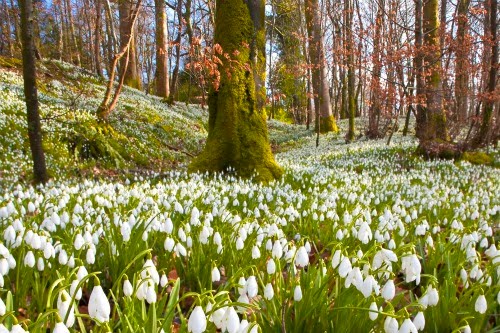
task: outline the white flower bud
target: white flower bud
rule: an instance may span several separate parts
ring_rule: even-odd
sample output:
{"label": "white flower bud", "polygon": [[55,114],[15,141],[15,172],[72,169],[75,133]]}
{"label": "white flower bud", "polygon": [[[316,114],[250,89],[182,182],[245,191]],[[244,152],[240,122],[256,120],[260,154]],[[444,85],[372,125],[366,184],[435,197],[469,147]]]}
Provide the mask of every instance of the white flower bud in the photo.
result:
{"label": "white flower bud", "polygon": [[195,333],[200,333],[205,332],[207,326],[207,322],[205,314],[201,306],[196,306],[191,313],[191,314],[188,321],[188,332]]}

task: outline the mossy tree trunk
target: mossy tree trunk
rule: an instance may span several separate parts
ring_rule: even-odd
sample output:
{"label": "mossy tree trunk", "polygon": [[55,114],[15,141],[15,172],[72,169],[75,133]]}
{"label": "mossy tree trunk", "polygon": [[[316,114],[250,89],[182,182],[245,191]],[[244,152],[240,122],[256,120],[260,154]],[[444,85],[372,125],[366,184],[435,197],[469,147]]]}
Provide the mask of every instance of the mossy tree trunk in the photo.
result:
{"label": "mossy tree trunk", "polygon": [[421,114],[417,118],[417,129],[416,134],[420,141],[420,148],[422,148],[424,153],[428,153],[428,147],[435,147],[436,143],[450,142],[447,128],[443,102],[443,94],[441,76],[441,63],[440,59],[441,49],[439,32],[438,5],[438,0],[429,0],[424,2],[423,7],[423,44],[425,50],[424,61],[424,65],[426,74],[425,81],[425,91],[426,107],[419,110]]}
{"label": "mossy tree trunk", "polygon": [[24,92],[27,110],[28,136],[33,162],[34,179],[36,183],[45,183],[48,179],[46,167],[45,156],[42,144],[42,134],[37,93],[36,68],[36,63],[33,30],[33,5],[32,0],[19,0],[21,23],[22,57],[23,65],[23,70]]}
{"label": "mossy tree trunk", "polygon": [[312,67],[312,82],[315,98],[314,98],[316,114],[320,116],[316,123],[316,129],[323,133],[330,132],[338,132],[336,121],[333,115],[326,72],[325,65],[325,61],[321,23],[320,12],[318,0],[306,0],[305,14],[309,41],[309,56]]}
{"label": "mossy tree trunk", "polygon": [[[265,99],[265,13],[265,2],[261,0],[217,0],[216,7],[215,29],[214,42],[220,45],[223,51],[239,62],[239,65],[230,66],[229,61],[223,56],[219,89],[211,91],[209,99],[209,132],[205,148],[200,155],[195,158],[190,166],[190,171],[226,172],[234,169],[240,177],[250,177],[257,171],[257,180],[264,181],[270,181],[281,176],[282,170],[275,161],[269,145],[266,121],[263,106]],[[244,64],[249,64],[250,68],[245,68]],[[230,70],[230,75],[226,74],[226,70]]]}

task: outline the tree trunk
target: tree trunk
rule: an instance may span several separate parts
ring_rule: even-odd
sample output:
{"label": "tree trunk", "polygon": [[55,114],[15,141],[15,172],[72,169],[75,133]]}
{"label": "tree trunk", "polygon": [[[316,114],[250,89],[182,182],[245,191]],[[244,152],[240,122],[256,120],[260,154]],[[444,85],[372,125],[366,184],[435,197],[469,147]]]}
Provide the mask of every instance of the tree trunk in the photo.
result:
{"label": "tree trunk", "polygon": [[117,39],[114,27],[114,23],[113,18],[111,7],[109,0],[100,0],[105,2],[106,27],[107,41],[106,45],[107,55],[106,59],[107,61],[107,67],[108,77],[113,70],[112,66],[115,53],[119,53],[117,52],[118,44]]}
{"label": "tree trunk", "polygon": [[353,18],[353,9],[352,5],[351,0],[346,0],[345,5],[345,16],[346,38],[346,42],[345,46],[347,54],[347,65],[348,69],[347,80],[347,97],[349,124],[348,131],[346,137],[346,142],[352,142],[355,138],[355,114],[356,110],[355,101],[355,81],[354,56],[354,52],[353,48],[354,44],[352,28]]}
{"label": "tree trunk", "polygon": [[[5,47],[7,52],[8,56],[13,57],[14,53],[13,42],[11,38],[11,28],[10,13],[7,2],[6,0],[3,0],[2,5],[3,5],[5,24],[1,25],[2,29],[2,33],[3,37],[2,41],[0,41],[0,45],[2,45],[2,47]],[[0,54],[2,53],[0,49]]]}
{"label": "tree trunk", "polygon": [[168,39],[167,18],[165,8],[165,0],[155,0],[156,37],[156,70],[155,74],[156,91],[156,95],[165,98],[169,97],[169,83],[168,60]]}
{"label": "tree trunk", "polygon": [[378,120],[381,110],[380,100],[381,98],[381,89],[380,80],[382,67],[381,50],[381,33],[384,22],[384,1],[380,1],[375,24],[374,49],[372,57],[373,66],[373,70],[371,82],[371,103],[369,111],[369,119],[368,130],[366,134],[368,138],[376,138],[380,137]]}
{"label": "tree trunk", "polygon": [[103,74],[101,63],[100,46],[102,37],[101,33],[102,29],[102,0],[95,0],[96,6],[95,10],[96,10],[95,30],[94,37],[94,43],[93,47],[95,64],[96,74],[102,78]]}
{"label": "tree trunk", "polygon": [[183,0],[178,0],[177,6],[178,28],[178,33],[175,41],[176,51],[175,64],[174,69],[172,75],[172,80],[170,88],[169,103],[173,103],[175,99],[178,87],[178,80],[180,65],[181,52],[182,32],[183,27],[182,4]]}
{"label": "tree trunk", "polygon": [[424,1],[423,12],[423,29],[425,53],[424,60],[426,74],[425,81],[425,89],[426,107],[417,120],[417,136],[420,141],[420,147],[424,149],[424,153],[429,153],[427,147],[429,147],[428,143],[433,143],[448,142],[449,138],[446,123],[446,119],[443,107],[443,97],[440,70],[441,72],[438,8],[438,0],[430,0]]}
{"label": "tree trunk", "polygon": [[71,47],[72,50],[71,55],[71,60],[76,66],[80,66],[81,64],[81,60],[75,33],[74,24],[72,13],[71,1],[70,0],[66,0],[65,2],[66,12],[68,23],[70,35]]}
{"label": "tree trunk", "polygon": [[[233,56],[241,65],[233,66],[229,76],[226,72],[229,61],[223,56],[219,89],[211,91],[209,99],[209,132],[206,145],[202,153],[190,165],[190,171],[213,172],[236,171],[238,176],[249,177],[257,173],[256,179],[262,181],[270,181],[281,176],[283,170],[276,164],[269,145],[265,115],[262,104],[265,100],[265,20],[265,2],[261,0],[250,0],[246,2],[239,0],[218,0],[216,6],[216,16],[214,42],[220,45],[223,51]],[[248,63],[251,68],[248,72],[243,65]],[[235,51],[240,52],[236,57]],[[244,44],[250,45],[247,49]]]}
{"label": "tree trunk", "polygon": [[316,125],[321,133],[332,132],[338,132],[336,121],[333,115],[325,66],[325,61],[319,4],[317,0],[306,0],[306,10],[305,14],[309,41],[309,56],[312,66],[312,81],[315,98],[314,98],[316,114],[320,118],[316,121]]}
{"label": "tree trunk", "polygon": [[42,143],[42,132],[38,104],[36,74],[36,64],[33,33],[33,7],[32,0],[19,0],[19,5],[21,13],[21,29],[22,51],[23,69],[24,89],[27,111],[28,134],[33,163],[34,179],[36,183],[45,183],[48,179],[44,153]]}
{"label": "tree trunk", "polygon": [[64,48],[63,37],[64,31],[64,27],[63,23],[64,17],[63,12],[61,6],[62,6],[60,1],[56,1],[55,3],[54,1],[54,10],[55,22],[57,30],[57,58],[61,61],[63,60]]}
{"label": "tree trunk", "polygon": [[[117,105],[118,99],[124,84],[131,54],[129,50],[132,44],[134,37],[134,31],[142,0],[138,0],[134,7],[130,10],[130,24],[128,33],[128,41],[121,48],[120,52],[115,54],[111,65],[108,83],[106,89],[105,95],[97,111],[97,115],[100,121],[106,121],[108,117]],[[122,72],[120,78],[118,85],[113,94],[113,90],[116,72],[116,69],[120,60],[122,60],[123,67],[120,68]]]}
{"label": "tree trunk", "polygon": [[467,17],[470,0],[458,0],[458,7],[457,18],[458,22],[457,27],[456,50],[455,84],[456,116],[456,117],[460,122],[464,122],[467,118],[468,102],[468,83],[469,73],[467,73],[468,69],[470,68],[469,57],[470,44],[468,36],[468,19]]}
{"label": "tree trunk", "polygon": [[132,18],[132,0],[123,0],[118,2],[119,4],[119,19],[120,41],[120,49],[127,48],[128,55],[128,66],[125,65],[126,57],[121,57],[120,68],[126,68],[128,69],[121,75],[124,75],[124,84],[137,89],[142,89],[142,80],[138,69],[136,45],[134,35],[134,31],[132,28],[133,23]]}
{"label": "tree trunk", "polygon": [[483,108],[481,126],[474,139],[473,144],[476,147],[489,142],[491,132],[493,111],[495,103],[498,98],[495,94],[497,76],[499,63],[498,62],[499,55],[497,35],[497,8],[498,4],[497,0],[490,0],[487,13],[489,17],[489,22],[490,26],[488,39],[491,46],[490,65],[486,95]]}

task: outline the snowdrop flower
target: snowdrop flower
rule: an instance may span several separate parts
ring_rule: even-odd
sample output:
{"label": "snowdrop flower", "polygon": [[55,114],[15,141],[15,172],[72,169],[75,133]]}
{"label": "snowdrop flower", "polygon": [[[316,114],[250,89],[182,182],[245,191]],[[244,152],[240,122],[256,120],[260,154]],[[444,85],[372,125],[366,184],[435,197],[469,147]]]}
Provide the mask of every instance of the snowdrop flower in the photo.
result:
{"label": "snowdrop flower", "polygon": [[417,256],[415,254],[411,254],[403,257],[402,258],[402,269],[405,275],[405,280],[408,284],[408,282],[416,281],[417,286],[420,282],[421,265],[419,260]]}
{"label": "snowdrop flower", "polygon": [[67,265],[70,268],[74,268],[75,266],[75,260],[73,255],[72,254],[68,260]]}
{"label": "snowdrop flower", "polygon": [[253,298],[253,297],[257,296],[258,292],[258,285],[255,276],[251,276],[247,279],[246,284],[246,291],[249,298]]}
{"label": "snowdrop flower", "polygon": [[261,254],[258,246],[256,245],[254,245],[252,249],[252,259],[256,259],[260,258]]}
{"label": "snowdrop flower", "polygon": [[214,236],[213,237],[214,244],[219,246],[222,245],[222,240],[221,236],[219,232],[215,232]]}
{"label": "snowdrop flower", "polygon": [[83,266],[80,266],[77,272],[77,279],[80,281],[84,279],[88,274],[88,273],[87,269]]}
{"label": "snowdrop flower", "polygon": [[369,318],[373,321],[375,321],[377,319],[378,315],[378,310],[379,312],[376,302],[372,302],[369,309],[370,309],[369,314]]}
{"label": "snowdrop flower", "polygon": [[186,234],[183,228],[181,226],[178,231],[178,236],[180,240],[180,241],[185,242],[187,238]]}
{"label": "snowdrop flower", "polygon": [[164,274],[163,273],[160,279],[160,285],[163,289],[168,283],[168,277]]}
{"label": "snowdrop flower", "polygon": [[204,312],[201,306],[196,306],[193,310],[189,318],[188,323],[188,332],[195,333],[201,333],[206,331],[207,323],[206,317]]}
{"label": "snowdrop flower", "polygon": [[28,331],[24,330],[20,324],[17,324],[13,326],[10,332],[11,333],[28,333]]}
{"label": "snowdrop flower", "polygon": [[386,282],[386,283],[383,287],[381,293],[383,298],[387,301],[389,301],[393,299],[395,295],[395,285],[393,280],[391,279]]}
{"label": "snowdrop flower", "polygon": [[66,265],[68,262],[68,257],[67,252],[63,249],[59,252],[58,259],[59,264],[64,265]]}
{"label": "snowdrop flower", "polygon": [[305,247],[303,246],[301,246],[298,250],[295,256],[295,265],[299,267],[306,267],[309,263],[309,256]]}
{"label": "snowdrop flower", "polygon": [[412,319],[407,318],[403,323],[400,328],[399,333],[418,333],[418,331],[417,329],[411,320]]}
{"label": "snowdrop flower", "polygon": [[338,274],[339,272],[340,277],[345,278],[352,270],[352,266],[350,261],[348,257],[344,257],[341,262],[338,269]]}
{"label": "snowdrop flower", "polygon": [[428,301],[428,305],[430,306],[434,306],[438,304],[439,300],[439,295],[437,289],[436,289],[429,285],[427,289]]}
{"label": "snowdrop flower", "polygon": [[374,288],[377,284],[377,283],[372,275],[368,275],[364,280],[363,283],[358,286],[360,288],[358,288],[361,292],[365,298],[367,298],[371,295]]}
{"label": "snowdrop flower", "polygon": [[265,286],[264,293],[264,298],[268,300],[271,300],[274,296],[274,292],[273,287],[271,283],[269,283]]}
{"label": "snowdrop flower", "polygon": [[159,274],[152,260],[151,259],[147,259],[143,266],[141,273],[141,278],[145,280],[148,276],[153,281],[155,285],[159,285]]}
{"label": "snowdrop flower", "polygon": [[127,223],[123,223],[120,228],[120,231],[124,242],[128,242],[130,239],[131,233],[131,229],[129,224]]}
{"label": "snowdrop flower", "polygon": [[200,224],[200,220],[199,219],[200,215],[199,211],[197,207],[194,207],[192,211],[191,210],[190,224],[194,226],[196,226]]}
{"label": "snowdrop flower", "polygon": [[[238,303],[246,304],[250,304],[250,300],[247,294],[241,294],[237,300]],[[237,307],[238,312],[243,313],[246,311],[246,307],[240,306]]]}
{"label": "snowdrop flower", "polygon": [[301,301],[303,296],[302,293],[301,286],[299,285],[297,285],[294,290],[294,300],[298,302],[299,301]]}
{"label": "snowdrop flower", "polygon": [[270,274],[270,275],[275,273],[276,271],[276,266],[275,262],[271,257],[267,263],[267,273]]}
{"label": "snowdrop flower", "polygon": [[64,324],[68,327],[72,327],[74,325],[75,319],[75,314],[74,305],[71,301],[71,297],[67,292],[63,290],[58,296],[57,305],[58,314],[63,321],[65,320],[67,315],[67,319]]}
{"label": "snowdrop flower", "polygon": [[277,258],[275,259],[280,259],[283,255],[283,249],[279,240],[276,240],[274,243],[272,250],[272,257]]}
{"label": "snowdrop flower", "polygon": [[24,259],[24,265],[28,267],[33,268],[35,264],[36,261],[34,255],[32,251],[29,251],[26,255]]}
{"label": "snowdrop flower", "polygon": [[496,244],[492,244],[484,253],[490,258],[494,258],[498,256],[500,254],[495,245]]}
{"label": "snowdrop flower", "polygon": [[418,312],[418,313],[415,317],[413,321],[414,326],[418,329],[416,330],[423,330],[425,326],[425,318],[423,312]]}
{"label": "snowdrop flower", "polygon": [[236,240],[236,250],[242,250],[244,247],[244,243],[241,237],[238,237]]}
{"label": "snowdrop flower", "polygon": [[95,262],[95,251],[93,247],[91,247],[87,250],[86,257],[86,262],[90,265],[94,264]]}
{"label": "snowdrop flower", "polygon": [[398,333],[399,329],[399,326],[398,322],[395,318],[391,317],[386,317],[385,321],[384,322],[384,329],[385,333]]}
{"label": "snowdrop flower", "polygon": [[101,286],[98,283],[93,289],[91,293],[88,305],[89,316],[93,319],[100,323],[103,323],[109,321],[110,311],[110,305],[108,300]]}
{"label": "snowdrop flower", "polygon": [[218,268],[216,267],[214,267],[211,273],[211,278],[212,282],[219,282],[221,277],[220,274],[220,272]]}
{"label": "snowdrop flower", "polygon": [[132,295],[133,291],[133,287],[130,281],[129,281],[127,277],[124,281],[123,286],[123,290],[124,296],[129,297]]}
{"label": "snowdrop flower", "polygon": [[487,303],[486,299],[484,295],[480,295],[477,299],[475,303],[475,311],[481,314],[483,314],[486,312],[487,308]]}
{"label": "snowdrop flower", "polygon": [[173,249],[175,245],[175,241],[172,238],[168,237],[167,237],[164,243],[164,247],[166,251],[171,252],[172,252]]}
{"label": "snowdrop flower", "polygon": [[342,258],[341,257],[341,251],[337,249],[334,253],[333,257],[332,258],[332,265],[333,269],[337,268],[338,264],[339,265]]}
{"label": "snowdrop flower", "polygon": [[361,225],[357,234],[358,239],[364,244],[366,244],[372,239],[373,235],[371,230],[370,227],[367,222],[363,222]]}
{"label": "snowdrop flower", "polygon": [[[70,332],[66,326],[61,322],[59,322],[54,326],[53,333],[70,333]],[[1,329],[0,331],[1,333]]]}
{"label": "snowdrop flower", "polygon": [[176,246],[176,250],[175,250],[177,254],[183,256],[187,256],[187,251],[185,247],[180,243],[177,243]]}
{"label": "snowdrop flower", "polygon": [[237,333],[239,329],[240,325],[240,321],[238,315],[233,307],[228,307],[225,312],[223,320],[222,331],[226,331],[229,333]]}
{"label": "snowdrop flower", "polygon": [[240,277],[238,283],[238,292],[240,295],[245,294],[246,294],[246,279],[244,277]]}
{"label": "snowdrop flower", "polygon": [[[219,308],[212,313],[209,319],[212,323],[213,322],[218,329],[222,329],[222,327],[224,323],[224,317],[226,312],[226,308]],[[207,312],[212,311],[207,309]]]}
{"label": "snowdrop flower", "polygon": [[83,246],[85,242],[82,235],[81,234],[77,234],[74,242],[74,246],[77,251],[79,251]]}
{"label": "snowdrop flower", "polygon": [[147,281],[143,280],[139,280],[137,283],[138,287],[137,288],[136,294],[135,294],[137,299],[140,300],[145,300],[147,295],[148,284]]}
{"label": "snowdrop flower", "polygon": [[375,270],[381,267],[384,263],[388,266],[391,266],[392,261],[393,262],[397,262],[397,257],[395,253],[393,251],[385,249],[382,249],[376,253],[373,259],[372,264],[372,268]]}
{"label": "snowdrop flower", "polygon": [[201,230],[199,235],[199,239],[200,243],[205,244],[209,243],[208,242],[208,239],[210,235],[210,232],[207,226],[203,226]]}
{"label": "snowdrop flower", "polygon": [[70,292],[71,296],[75,298],[76,300],[80,300],[82,296],[82,289],[80,288],[76,289],[80,281],[77,279],[76,279],[72,281],[70,288]]}
{"label": "snowdrop flower", "polygon": [[45,263],[43,258],[41,257],[39,257],[37,261],[37,268],[39,271],[43,271],[45,267]]}
{"label": "snowdrop flower", "polygon": [[149,304],[156,303],[157,299],[156,289],[155,288],[155,284],[150,281],[148,281],[146,285],[146,300]]}

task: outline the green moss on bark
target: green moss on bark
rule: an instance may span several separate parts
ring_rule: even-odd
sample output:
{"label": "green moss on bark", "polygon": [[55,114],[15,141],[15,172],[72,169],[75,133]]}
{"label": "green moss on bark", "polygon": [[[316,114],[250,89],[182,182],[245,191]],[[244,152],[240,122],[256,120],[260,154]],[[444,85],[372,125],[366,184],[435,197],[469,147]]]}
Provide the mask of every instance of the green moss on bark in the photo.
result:
{"label": "green moss on bark", "polygon": [[[320,115],[320,133],[326,133],[331,132],[338,133],[338,129],[334,116],[332,115],[333,116],[325,117],[321,117]],[[316,130],[317,132],[317,127]]]}
{"label": "green moss on bark", "polygon": [[461,160],[467,161],[473,164],[478,165],[492,165],[494,161],[494,159],[489,155],[483,152],[465,152],[462,156]]}
{"label": "green moss on bark", "polygon": [[139,91],[142,87],[142,83],[141,83],[139,78],[127,78],[129,79],[125,79],[124,84],[125,85],[132,88],[139,89]]}
{"label": "green moss on bark", "polygon": [[[236,171],[239,177],[250,177],[257,173],[256,180],[268,182],[281,176],[283,172],[274,159],[269,144],[265,114],[260,101],[264,87],[259,83],[265,80],[265,56],[263,48],[263,31],[254,32],[256,27],[264,25],[254,24],[252,18],[261,19],[260,12],[251,16],[250,11],[246,3],[240,0],[218,0],[217,4],[215,36],[215,42],[221,45],[223,51],[233,55],[235,50],[240,51],[236,59],[240,64],[251,63],[252,71],[246,71],[243,66],[232,64],[229,76],[224,73],[229,67],[228,61],[224,58],[219,89],[210,93],[209,100],[209,133],[206,145],[201,154],[195,158],[189,167],[189,171],[210,172],[224,172],[231,169]],[[244,47],[245,43],[251,47]]]}

